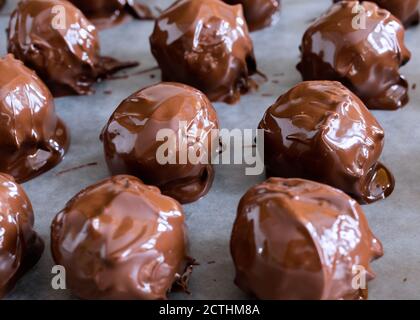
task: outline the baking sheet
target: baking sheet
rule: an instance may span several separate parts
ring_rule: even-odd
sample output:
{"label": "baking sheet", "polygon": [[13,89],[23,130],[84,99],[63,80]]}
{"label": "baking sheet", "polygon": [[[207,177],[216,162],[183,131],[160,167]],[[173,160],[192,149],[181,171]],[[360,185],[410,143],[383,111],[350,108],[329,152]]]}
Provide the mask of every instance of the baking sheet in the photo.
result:
{"label": "baking sheet", "polygon": [[[69,152],[61,164],[42,176],[23,185],[33,204],[36,217],[36,229],[46,242],[46,251],[37,266],[25,276],[7,298],[12,299],[75,299],[68,290],[53,290],[51,284],[53,263],[49,250],[50,223],[57,212],[61,210],[69,199],[83,188],[108,176],[99,135],[102,128],[120,101],[138,89],[159,81],[159,70],[102,83],[96,87],[96,94],[91,96],[62,98],[56,100],[57,112],[71,130],[72,142]],[[370,299],[420,299],[420,105],[420,88],[411,91],[411,101],[404,109],[397,111],[373,111],[386,131],[386,143],[382,161],[394,172],[396,179],[396,188],[392,196],[386,200],[364,207],[372,229],[384,244],[385,256],[372,264],[377,277],[370,285]],[[185,207],[190,240],[191,254],[201,264],[194,269],[190,284],[191,295],[181,294],[171,294],[170,299],[242,299],[247,298],[233,283],[234,271],[229,249],[229,239],[238,201],[248,188],[264,180],[263,176],[245,176],[243,166],[217,166],[215,182],[209,194],[203,199]],[[243,96],[239,104],[232,106],[221,103],[215,104],[223,128],[256,128],[265,110],[281,94],[300,81],[300,74],[294,69],[299,59],[298,47],[302,36],[309,23],[325,11],[331,5],[331,0],[284,0],[280,22],[275,26],[252,34],[259,67],[270,79],[261,85],[259,91]],[[150,52],[148,38],[153,28],[153,21],[132,21],[126,24],[101,32],[102,53],[124,60],[137,60],[142,64],[130,73],[155,67],[156,63]],[[407,45],[412,52],[413,58],[403,71],[411,84],[420,83],[420,27],[408,30],[406,37]],[[9,0],[0,18],[0,29],[4,31],[8,23],[8,14],[18,0]],[[2,55],[6,53],[6,33],[0,32],[0,49]],[[58,174],[64,170],[92,163],[96,164]],[[155,1],[163,7],[171,1]]]}

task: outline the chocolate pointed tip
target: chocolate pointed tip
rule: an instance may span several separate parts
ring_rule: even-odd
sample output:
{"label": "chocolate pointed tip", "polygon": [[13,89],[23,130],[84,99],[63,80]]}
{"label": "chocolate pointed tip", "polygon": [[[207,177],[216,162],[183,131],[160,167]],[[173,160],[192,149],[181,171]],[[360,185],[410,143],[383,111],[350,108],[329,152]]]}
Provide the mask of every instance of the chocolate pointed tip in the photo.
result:
{"label": "chocolate pointed tip", "polygon": [[365,187],[365,191],[362,200],[366,203],[372,203],[379,200],[389,197],[392,193],[395,187],[395,179],[393,175],[388,168],[381,163],[378,163],[372,170],[370,174]]}

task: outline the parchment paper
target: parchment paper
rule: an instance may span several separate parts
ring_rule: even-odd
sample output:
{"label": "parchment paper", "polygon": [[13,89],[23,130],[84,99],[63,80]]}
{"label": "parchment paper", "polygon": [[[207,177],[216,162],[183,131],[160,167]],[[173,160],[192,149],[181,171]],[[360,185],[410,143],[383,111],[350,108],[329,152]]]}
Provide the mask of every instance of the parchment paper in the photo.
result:
{"label": "parchment paper", "polygon": [[[61,210],[67,201],[83,188],[108,176],[99,135],[102,128],[120,101],[138,89],[159,81],[160,75],[158,69],[150,72],[117,80],[107,81],[96,86],[96,95],[55,99],[57,111],[70,128],[72,139],[71,147],[63,162],[53,170],[23,185],[34,206],[36,218],[36,228],[46,243],[46,251],[37,266],[25,276],[8,296],[9,299],[74,299],[70,292],[53,290],[51,284],[53,263],[49,249],[50,224],[55,214]],[[386,144],[382,160],[394,172],[396,179],[396,189],[389,199],[364,207],[372,229],[384,244],[385,256],[372,265],[377,277],[370,285],[370,299],[420,299],[420,124],[420,87],[410,93],[411,101],[404,109],[392,112],[382,111],[373,112],[386,131]],[[255,184],[264,180],[263,176],[258,177],[245,176],[243,166],[218,166],[215,182],[209,194],[203,199],[193,204],[185,206],[192,255],[201,264],[196,267],[190,281],[191,295],[177,293],[169,296],[173,299],[240,299],[247,298],[233,283],[234,271],[229,249],[229,240],[238,202],[246,190]],[[309,23],[325,11],[331,5],[331,0],[284,0],[280,22],[275,26],[252,34],[259,69],[268,75],[269,80],[261,85],[257,92],[243,96],[239,104],[232,106],[221,103],[215,103],[223,128],[256,128],[265,110],[276,98],[301,80],[300,75],[295,68],[299,58],[298,48],[303,34]],[[153,21],[132,21],[126,24],[101,32],[102,53],[124,60],[137,60],[142,64],[129,74],[155,67],[156,63],[150,52],[148,39],[153,27]],[[411,84],[420,84],[420,27],[408,30],[406,35],[407,45],[414,55],[403,71]],[[0,29],[4,31],[8,23],[8,13],[18,0],[10,0],[0,18]],[[2,55],[6,53],[6,41],[5,32],[0,32],[0,49]],[[59,174],[61,171],[91,163],[98,164]],[[171,1],[164,1],[163,7]]]}

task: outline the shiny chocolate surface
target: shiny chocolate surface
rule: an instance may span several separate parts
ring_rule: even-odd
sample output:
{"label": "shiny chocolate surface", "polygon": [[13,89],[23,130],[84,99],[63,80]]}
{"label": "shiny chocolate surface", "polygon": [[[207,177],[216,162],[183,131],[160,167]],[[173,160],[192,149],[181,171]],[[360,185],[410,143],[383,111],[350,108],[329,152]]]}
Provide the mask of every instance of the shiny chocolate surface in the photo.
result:
{"label": "shiny chocolate surface", "polygon": [[392,173],[382,164],[378,160],[383,150],[385,134],[381,126],[359,98],[338,82],[324,81],[310,81],[300,83],[279,98],[266,112],[258,128],[264,129],[265,147],[265,160],[267,175],[291,178],[303,178],[318,181],[340,189],[347,193],[362,203],[369,203],[385,198],[391,194],[394,189],[394,179]]}
{"label": "shiny chocolate surface", "polygon": [[187,242],[184,212],[181,206],[176,200],[162,195],[158,188],[145,185],[137,178],[130,176],[114,176],[89,187],[77,194],[55,218],[51,227],[51,247],[53,257],[56,263],[66,268],[67,285],[75,296],[86,299],[165,299],[174,282],[181,277],[187,262]]}
{"label": "shiny chocolate surface", "polygon": [[281,0],[225,0],[223,1],[231,5],[240,4],[243,6],[244,13],[248,26],[251,31],[262,29],[271,25],[277,21],[279,12],[281,5]]}
{"label": "shiny chocolate surface", "polygon": [[[402,21],[405,27],[408,27],[419,24],[420,10],[420,0],[371,0],[376,3],[381,7],[391,12],[395,16]],[[342,0],[334,0],[334,2],[338,2]]]}
{"label": "shiny chocolate surface", "polygon": [[242,290],[260,299],[280,300],[309,299],[313,300],[324,299],[332,300],[339,299],[367,299],[367,288],[354,281],[356,274],[363,272],[366,282],[375,278],[370,266],[371,261],[383,255],[381,242],[373,235],[360,205],[341,191],[322,184],[306,180],[293,179],[272,178],[251,188],[242,198],[239,204],[231,239],[231,251],[236,270],[235,282]]}
{"label": "shiny chocolate surface", "polygon": [[[391,110],[400,108],[408,103],[408,84],[406,80],[400,73],[399,68],[410,60],[411,54],[405,46],[404,39],[405,31],[401,22],[385,10],[370,2],[345,1],[335,4],[322,16],[315,21],[305,32],[300,49],[301,53],[301,61],[297,67],[301,73],[304,80],[333,80],[340,81],[362,99],[368,108]],[[363,12],[358,13],[354,10],[358,5],[362,6]]]}
{"label": "shiny chocolate surface", "polygon": [[12,177],[6,174],[0,173],[0,274],[0,298],[7,294],[24,274],[38,262],[44,250],[44,244],[42,240],[33,229],[34,221],[34,216],[31,203],[25,192],[20,185],[18,185]]}
{"label": "shiny chocolate surface", "polygon": [[230,6],[218,0],[181,0],[176,2],[164,12],[156,21],[154,31],[150,38],[151,50],[161,69],[163,81],[172,81],[184,83],[200,90],[209,97],[210,101],[224,101],[228,103],[238,102],[241,93],[245,93],[256,84],[248,77],[257,72],[252,41],[240,5]]}
{"label": "shiny chocolate surface", "polygon": [[[141,90],[131,95],[120,104],[109,120],[103,131],[102,136],[106,161],[112,174],[129,174],[137,176],[147,183],[158,186],[163,193],[176,199],[182,203],[187,203],[195,201],[208,193],[214,178],[214,171],[211,162],[211,151],[213,146],[218,144],[218,136],[212,136],[211,131],[220,128],[216,112],[212,105],[203,93],[191,87],[177,83],[161,83]],[[170,153],[175,157],[173,163],[161,164],[157,158],[159,149],[165,142],[157,140],[159,130],[171,130],[176,136],[175,145],[170,145]],[[197,160],[193,161],[188,157],[185,161],[181,161],[182,146],[192,148],[194,144],[204,146]]]}
{"label": "shiny chocolate surface", "polygon": [[19,182],[23,182],[35,177],[57,165],[62,159],[69,146],[70,138],[67,128],[56,114],[53,98],[49,90],[33,71],[24,66],[23,63],[9,54],[0,60],[0,171],[12,175]]}
{"label": "shiny chocolate surface", "polygon": [[41,77],[55,96],[92,94],[92,86],[97,80],[106,78],[121,69],[138,65],[133,62],[120,62],[112,58],[100,56],[99,38],[95,26],[84,16],[82,12],[69,2],[61,0],[24,0],[19,2],[10,19],[8,31],[8,52],[13,54]]}

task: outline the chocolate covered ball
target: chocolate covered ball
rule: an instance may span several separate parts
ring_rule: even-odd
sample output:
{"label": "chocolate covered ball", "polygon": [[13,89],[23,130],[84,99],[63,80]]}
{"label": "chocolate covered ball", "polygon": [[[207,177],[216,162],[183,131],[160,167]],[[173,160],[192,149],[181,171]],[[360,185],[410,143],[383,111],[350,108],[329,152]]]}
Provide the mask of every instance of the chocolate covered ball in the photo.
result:
{"label": "chocolate covered ball", "polygon": [[[297,67],[301,73],[304,80],[333,80],[340,81],[362,99],[368,108],[392,110],[403,107],[408,101],[408,84],[404,77],[400,75],[399,68],[410,60],[410,53],[404,45],[404,29],[400,21],[393,16],[387,11],[370,2],[345,1],[333,5],[328,12],[315,21],[304,34],[301,47],[301,61]],[[358,5],[362,6],[359,13],[354,13]]]}
{"label": "chocolate covered ball", "polygon": [[83,12],[89,20],[90,20],[98,27],[102,29],[123,22],[128,14],[139,19],[153,19],[154,16],[150,8],[144,4],[142,4],[135,0],[69,0]]}
{"label": "chocolate covered ball", "polygon": [[66,126],[56,115],[53,98],[49,90],[33,71],[25,67],[21,61],[17,60],[10,54],[0,60],[0,89],[2,93],[0,100],[0,171],[12,175],[19,182],[24,182],[50,169],[59,163],[62,159],[69,146],[69,137]]}
{"label": "chocolate covered ball", "polygon": [[367,299],[367,282],[375,277],[370,267],[370,262],[384,254],[380,241],[373,235],[360,205],[341,191],[319,183],[298,179],[272,178],[250,189],[241,199],[231,237],[231,251],[236,270],[235,283],[244,291],[260,299],[278,300],[359,299]]}
{"label": "chocolate covered ball", "polygon": [[176,2],[170,7],[156,20],[154,31],[150,38],[151,50],[162,71],[162,80],[167,81],[173,81],[188,84],[204,92],[211,101],[222,101],[233,103],[240,99],[240,94],[248,91],[255,83],[248,77],[256,72],[256,63],[253,50],[253,46],[243,14],[241,6],[230,6],[219,0],[181,0]]}
{"label": "chocolate covered ball", "polygon": [[223,0],[227,3],[233,5],[238,4],[242,4],[244,13],[249,29],[252,31],[258,30],[266,27],[271,25],[277,21],[280,8],[281,2],[280,0]]}
{"label": "chocolate covered ball", "polygon": [[83,299],[165,299],[174,282],[181,276],[187,263],[187,243],[184,212],[180,204],[173,199],[162,195],[157,188],[143,184],[139,179],[129,176],[115,176],[91,186],[77,194],[55,218],[51,227],[51,246],[53,258],[56,263],[65,267],[67,284],[72,293]]}
{"label": "chocolate covered ball", "polygon": [[[376,3],[381,7],[391,12],[395,16],[402,21],[405,27],[409,27],[415,25],[419,23],[419,10],[420,0],[370,0]],[[334,0],[334,2],[338,2],[343,0]]]}
{"label": "chocolate covered ball", "polygon": [[[214,178],[214,171],[211,163],[213,151],[218,144],[218,135],[213,134],[219,127],[218,117],[212,105],[203,93],[191,87],[176,83],[160,83],[136,92],[121,103],[110,118],[101,135],[103,141],[106,160],[110,171],[114,174],[130,174],[141,178],[145,183],[158,186],[164,194],[172,197],[183,203],[193,202],[206,194],[209,190]],[[159,139],[159,134],[163,134]]]}
{"label": "chocolate covered ball", "polygon": [[268,176],[275,176],[289,178],[303,178],[325,183],[346,192],[361,203],[370,203],[389,196],[394,188],[394,178],[388,169],[378,161],[384,146],[384,132],[381,126],[359,98],[338,82],[324,81],[307,81],[299,84],[283,95],[267,110],[258,128],[264,129],[264,159]]}
{"label": "chocolate covered ball", "polygon": [[44,244],[42,240],[33,229],[34,223],[34,216],[31,203],[21,186],[17,184],[11,176],[0,173],[0,298],[7,294],[21,277],[39,261],[44,249]]}
{"label": "chocolate covered ball", "polygon": [[137,64],[130,62],[120,62],[112,58],[100,56],[99,38],[95,26],[85,18],[81,11],[69,2],[61,0],[24,0],[19,2],[11,17],[8,30],[8,51],[24,62],[28,67],[36,71],[50,89],[54,96],[73,95],[81,95],[93,93],[92,86],[98,79],[102,79],[119,70]]}

